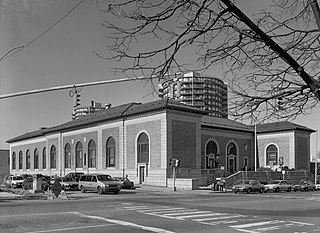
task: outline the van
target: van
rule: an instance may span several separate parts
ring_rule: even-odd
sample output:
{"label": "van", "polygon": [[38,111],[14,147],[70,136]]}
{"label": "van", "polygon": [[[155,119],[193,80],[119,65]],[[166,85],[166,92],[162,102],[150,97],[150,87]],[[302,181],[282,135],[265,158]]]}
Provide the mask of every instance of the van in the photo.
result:
{"label": "van", "polygon": [[86,192],[87,191],[95,191],[99,193],[100,195],[106,192],[112,192],[115,194],[119,194],[121,187],[122,183],[113,179],[110,175],[104,174],[89,174],[87,175],[83,175],[80,177],[78,186],[82,193]]}

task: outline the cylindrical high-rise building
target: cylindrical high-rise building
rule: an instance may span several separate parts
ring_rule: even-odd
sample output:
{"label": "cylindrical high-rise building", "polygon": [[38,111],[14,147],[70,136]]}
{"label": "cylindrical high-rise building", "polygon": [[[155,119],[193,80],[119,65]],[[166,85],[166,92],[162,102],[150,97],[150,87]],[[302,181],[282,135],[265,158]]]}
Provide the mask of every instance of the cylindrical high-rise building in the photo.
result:
{"label": "cylindrical high-rise building", "polygon": [[195,72],[190,72],[182,75],[168,76],[159,86],[159,98],[169,98],[177,100],[184,104],[196,107],[201,109],[207,111],[209,115],[224,118],[228,118],[228,100],[227,85],[220,79],[213,76],[205,75],[201,75]]}

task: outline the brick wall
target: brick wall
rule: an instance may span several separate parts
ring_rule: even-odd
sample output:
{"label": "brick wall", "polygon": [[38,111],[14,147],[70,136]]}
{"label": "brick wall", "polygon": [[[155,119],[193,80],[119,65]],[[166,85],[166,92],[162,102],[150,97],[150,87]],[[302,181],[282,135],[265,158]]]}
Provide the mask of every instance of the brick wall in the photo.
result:
{"label": "brick wall", "polygon": [[283,157],[283,163],[284,166],[288,166],[290,168],[294,168],[295,166],[295,148],[294,133],[292,132],[285,132],[281,133],[277,133],[261,135],[258,135],[258,154],[260,163],[260,167],[265,167],[266,165],[266,150],[269,145],[275,145],[278,149],[278,163],[279,161],[279,157]]}

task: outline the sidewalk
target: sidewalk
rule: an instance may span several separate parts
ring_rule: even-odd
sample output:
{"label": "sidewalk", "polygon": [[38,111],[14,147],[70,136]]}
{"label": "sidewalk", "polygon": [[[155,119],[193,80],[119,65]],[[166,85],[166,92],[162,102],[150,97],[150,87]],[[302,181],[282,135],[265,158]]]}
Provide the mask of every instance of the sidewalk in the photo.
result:
{"label": "sidewalk", "polygon": [[[220,194],[229,193],[230,190],[225,191],[227,192],[215,191],[212,190],[211,186],[205,187],[201,187],[197,190],[186,190],[178,189],[174,192],[173,188],[146,185],[136,186],[136,189],[123,189],[123,193],[127,192],[125,191],[132,192],[140,193],[159,194],[169,195],[173,194],[177,195],[190,194],[204,195],[213,194]],[[48,192],[37,193],[33,193],[32,190],[11,189],[9,190],[3,190],[0,193],[0,201],[3,200],[48,200]],[[96,197],[100,197],[94,192],[90,192],[82,193],[79,191],[67,191],[67,196],[69,200],[80,199],[85,198]]]}

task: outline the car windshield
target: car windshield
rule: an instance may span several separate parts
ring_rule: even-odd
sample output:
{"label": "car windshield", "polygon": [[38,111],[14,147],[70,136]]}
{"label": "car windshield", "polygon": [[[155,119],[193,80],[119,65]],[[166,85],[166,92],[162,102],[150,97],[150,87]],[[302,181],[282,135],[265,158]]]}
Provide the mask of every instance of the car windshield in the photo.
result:
{"label": "car windshield", "polygon": [[101,181],[110,181],[114,179],[109,175],[97,175],[98,180]]}

